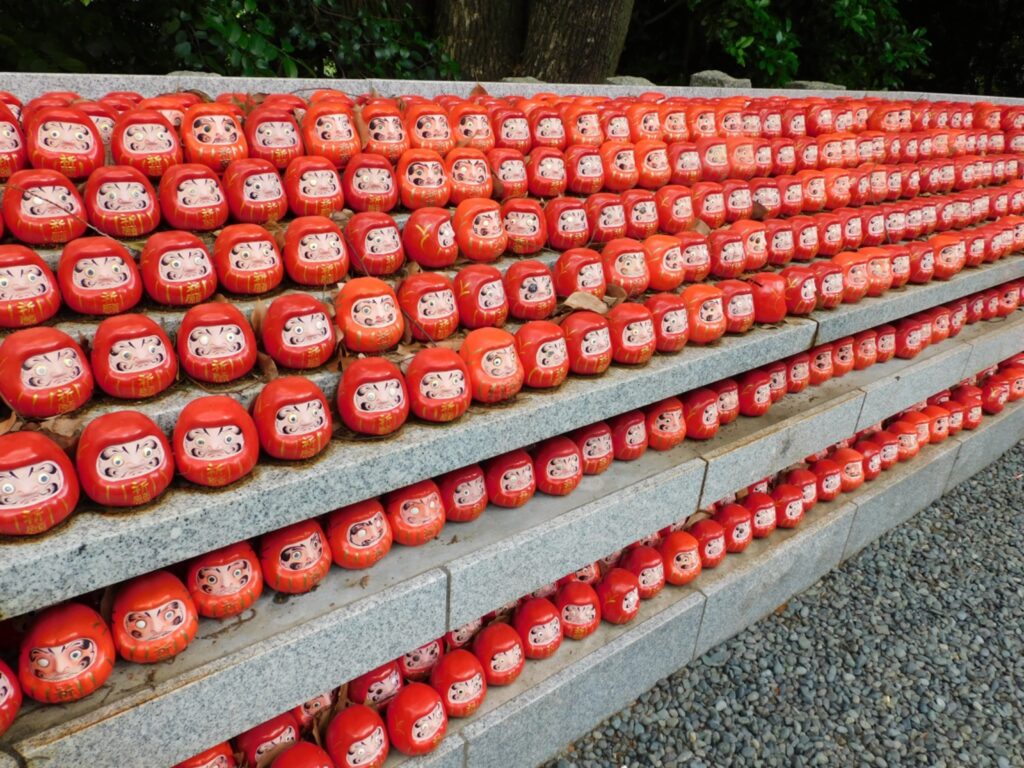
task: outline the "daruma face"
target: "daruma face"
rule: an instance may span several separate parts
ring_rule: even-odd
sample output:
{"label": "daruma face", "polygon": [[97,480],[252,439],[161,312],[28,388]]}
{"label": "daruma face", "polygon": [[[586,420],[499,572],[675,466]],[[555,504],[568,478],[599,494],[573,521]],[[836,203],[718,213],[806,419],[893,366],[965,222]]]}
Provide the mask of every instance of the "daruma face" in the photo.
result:
{"label": "daruma face", "polygon": [[274,532],[263,537],[260,546],[261,565],[266,583],[277,591],[292,593],[307,592],[323,579],[330,567],[331,555],[326,536],[318,523],[314,521],[307,521]]}
{"label": "daruma face", "polygon": [[8,181],[8,189],[21,190],[21,194],[5,194],[3,200],[3,217],[12,234],[21,242],[31,245],[67,242],[82,235],[85,231],[84,206],[78,192],[63,175],[54,171],[42,170],[26,170],[14,173]]}
{"label": "daruma face", "polygon": [[137,578],[123,586],[115,599],[112,619],[114,644],[121,656],[130,661],[141,663],[152,663],[170,658],[183,650],[194,639],[198,626],[198,617],[195,606],[183,584],[167,571],[158,571]]}
{"label": "daruma face", "polygon": [[336,299],[335,320],[343,332],[343,342],[349,350],[357,352],[383,351],[397,344],[404,330],[404,321],[400,312],[397,297],[387,284],[375,278],[355,278],[343,286]]}
{"label": "daruma face", "polygon": [[40,323],[55,314],[60,305],[60,296],[54,276],[44,261],[32,250],[23,245],[0,246],[0,328],[16,328]]}
{"label": "daruma face", "polygon": [[240,478],[252,470],[257,461],[259,448],[257,432],[252,419],[236,401],[224,396],[209,396],[192,401],[182,411],[174,430],[173,449],[179,473],[196,484],[216,487],[226,485]]}
{"label": "daruma face", "polygon": [[55,170],[73,179],[84,178],[103,164],[104,145],[98,129],[83,111],[72,108],[44,108],[31,117],[27,126],[26,139],[28,154],[33,167]]}
{"label": "daruma face", "polygon": [[344,423],[355,432],[379,435],[390,434],[401,427],[409,414],[409,400],[404,378],[396,366],[383,358],[362,358],[345,369],[338,390],[338,407]]}
{"label": "daruma face", "polygon": [[36,433],[11,433],[0,437],[0,533],[7,535],[27,535],[45,531],[65,519],[73,509],[79,497],[79,485],[74,469],[67,457],[52,441]]}
{"label": "daruma face", "polygon": [[82,350],[69,336],[55,329],[45,328],[31,328],[11,333],[0,346],[0,393],[8,404],[20,415],[27,418],[47,418],[74,410],[82,405],[90,398],[93,388],[93,377]]}
{"label": "daruma face", "polygon": [[276,458],[290,460],[310,459],[325,449],[330,440],[332,429],[332,420],[328,403],[321,390],[311,380],[297,376],[285,376],[272,380],[258,395],[253,405],[253,415],[261,446],[268,454]]}
{"label": "daruma face", "polygon": [[262,571],[254,550],[248,542],[242,542],[198,557],[190,564],[186,581],[186,585],[200,615],[215,618],[222,618],[236,615],[249,608],[262,592],[263,584]]}
{"label": "daruma face", "polygon": [[25,693],[35,700],[45,703],[74,701],[83,698],[102,686],[111,673],[114,661],[114,648],[110,633],[100,616],[94,611],[80,604],[70,603],[49,609],[36,617],[22,642],[19,664],[19,678]]}

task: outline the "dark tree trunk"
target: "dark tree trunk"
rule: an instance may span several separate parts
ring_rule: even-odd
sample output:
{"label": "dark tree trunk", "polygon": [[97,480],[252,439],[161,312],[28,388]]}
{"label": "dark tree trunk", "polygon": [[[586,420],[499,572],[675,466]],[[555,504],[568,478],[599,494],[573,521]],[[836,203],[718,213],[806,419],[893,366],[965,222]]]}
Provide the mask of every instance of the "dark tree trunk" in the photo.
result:
{"label": "dark tree trunk", "polygon": [[629,24],[634,0],[604,0],[598,3],[591,0],[529,0],[529,19],[519,73],[549,82],[572,82],[587,83],[600,82],[616,72]]}
{"label": "dark tree trunk", "polygon": [[464,79],[495,80],[514,74],[526,32],[526,0],[436,0],[435,32],[447,52],[458,64]]}

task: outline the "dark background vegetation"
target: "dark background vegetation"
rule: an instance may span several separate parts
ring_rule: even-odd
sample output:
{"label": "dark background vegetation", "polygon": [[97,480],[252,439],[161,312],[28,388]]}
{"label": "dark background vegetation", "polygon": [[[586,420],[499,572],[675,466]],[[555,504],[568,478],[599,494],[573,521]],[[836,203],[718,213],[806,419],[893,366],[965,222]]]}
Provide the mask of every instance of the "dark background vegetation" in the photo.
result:
{"label": "dark background vegetation", "polygon": [[189,69],[234,75],[494,79],[510,75],[531,76],[550,82],[598,82],[615,73],[645,77],[659,84],[687,84],[691,72],[714,68],[752,79],[755,86],[780,86],[794,79],[823,80],[856,88],[918,89],[942,92],[1024,96],[1024,2],[1013,0],[310,0],[4,0],[3,23],[0,27],[0,70],[144,73]]}

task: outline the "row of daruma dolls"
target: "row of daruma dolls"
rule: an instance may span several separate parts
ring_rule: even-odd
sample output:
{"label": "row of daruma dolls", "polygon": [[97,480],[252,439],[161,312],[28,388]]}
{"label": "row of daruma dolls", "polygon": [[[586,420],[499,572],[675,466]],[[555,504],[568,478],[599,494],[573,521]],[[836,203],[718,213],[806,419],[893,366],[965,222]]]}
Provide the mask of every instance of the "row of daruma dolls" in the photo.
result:
{"label": "row of daruma dolls", "polygon": [[254,158],[232,161],[221,176],[202,164],[171,165],[159,183],[159,193],[142,171],[129,165],[106,166],[91,171],[82,196],[68,179],[52,169],[17,171],[9,180],[2,213],[7,227],[18,240],[33,245],[65,242],[83,234],[87,222],[102,233],[117,237],[140,237],[153,231],[163,219],[172,229],[217,230],[230,218],[237,223],[268,223],[287,216],[329,215],[347,206],[357,212],[389,212],[400,203],[409,210],[457,205],[479,197],[522,202],[527,195],[549,199],[565,195],[623,194],[622,206],[632,209],[622,223],[674,232],[688,228],[702,207],[691,203],[689,212],[676,210],[681,196],[699,196],[718,190],[728,199],[739,193],[747,199],[736,218],[750,218],[753,201],[763,206],[771,217],[915,197],[919,194],[960,191],[1021,178],[1022,168],[1016,155],[965,155],[947,159],[914,160],[898,157],[846,167],[817,168],[818,162],[786,161],[781,154],[752,155],[745,144],[733,148],[726,139],[708,139],[704,145],[663,148],[625,145],[582,148],[565,156],[557,150],[535,151],[528,160],[505,157],[510,150],[495,150],[488,155],[458,147],[443,158],[432,150],[409,150],[400,158],[396,171],[384,156],[358,152],[341,174],[322,156],[303,156],[291,161],[282,177],[269,161]]}
{"label": "row of daruma dolls", "polygon": [[[317,519],[297,523],[262,537],[257,548],[244,541],[198,557],[181,570],[185,582],[165,571],[131,580],[119,590],[113,614],[133,617],[124,627],[133,640],[114,641],[124,659],[141,663],[160,661],[181,652],[195,636],[197,615],[224,619],[249,609],[265,585],[284,593],[304,593],[314,588],[326,577],[332,562],[346,569],[368,568],[387,555],[393,543],[417,547],[437,537],[445,523],[477,520],[488,504],[512,509],[526,504],[538,490],[549,495],[568,495],[578,487],[584,475],[603,473],[614,462],[640,459],[647,449],[670,450],[687,438],[707,441],[739,416],[758,417],[784,396],[897,356],[911,359],[927,346],[959,333],[960,320],[1002,315],[1000,296],[983,295],[908,317],[894,326],[882,326],[691,392],[540,443],[531,453],[517,449],[479,465],[473,465],[329,513],[323,526]],[[922,445],[979,425],[982,413],[998,414],[1006,404],[1024,397],[1024,357],[1024,353],[982,372],[921,407],[896,416],[888,430],[829,456],[812,456],[819,486],[817,498],[832,499],[839,489],[850,490],[896,461],[914,456]],[[162,466],[170,452],[162,433],[138,414],[124,413],[99,419],[87,427],[77,453],[79,478],[87,490],[111,481],[110,468],[131,472],[139,487],[159,485]],[[34,451],[32,472],[5,472],[5,501],[17,504],[19,493],[40,493],[34,484],[22,488],[20,480],[44,475],[57,494],[78,493],[74,471],[62,452],[40,435],[21,434],[23,451]],[[81,680],[48,691],[46,701],[66,700],[90,693],[104,681],[83,691]],[[205,431],[186,440],[186,450],[204,440],[210,450],[232,446]],[[89,609],[63,606],[45,613],[46,620],[69,613]],[[218,434],[239,437],[237,423],[224,423]],[[113,431],[139,429],[144,431],[129,435]]]}
{"label": "row of daruma dolls", "polygon": [[[231,224],[218,232],[211,253],[199,236],[183,231],[158,232],[147,239],[137,265],[126,247],[107,237],[79,237],[63,247],[56,278],[39,255],[24,245],[0,245],[0,329],[37,325],[56,315],[62,300],[74,312],[91,315],[118,314],[132,309],[145,294],[164,306],[188,306],[208,300],[220,288],[237,295],[257,295],[279,289],[286,275],[297,285],[332,287],[353,271],[382,276],[394,275],[408,260],[432,270],[455,266],[460,254],[476,262],[496,259],[509,249],[516,254],[536,253],[547,243],[563,250],[552,271],[536,261],[522,261],[508,269],[504,283],[497,268],[481,265],[461,269],[453,282],[441,274],[418,275],[402,282],[413,306],[403,306],[418,340],[439,340],[462,326],[500,325],[509,313],[516,319],[541,319],[554,313],[558,298],[580,291],[603,297],[611,284],[633,297],[648,290],[665,291],[712,276],[725,279],[764,268],[831,255],[844,266],[867,261],[880,280],[868,290],[869,296],[911,282],[948,278],[961,268],[995,260],[1024,245],[1024,181],[994,188],[758,221],[744,219],[754,205],[750,190],[745,187],[728,192],[666,187],[653,196],[643,214],[652,222],[639,226],[636,214],[646,203],[635,200],[626,225],[624,196],[597,194],[586,200],[558,197],[543,208],[534,200],[493,201],[475,198],[459,204],[453,220],[445,209],[427,208],[412,212],[402,231],[388,214],[365,212],[353,215],[343,229],[325,216],[298,217],[276,235],[257,224]],[[704,234],[672,225],[654,210],[674,209],[692,227],[697,204],[703,221],[731,226]],[[426,294],[445,302],[431,314],[417,311]],[[935,232],[943,233],[926,241],[895,244]],[[485,285],[491,295],[486,302],[478,299]],[[585,245],[601,245],[601,254]],[[891,269],[881,263],[891,257]]]}
{"label": "row of daruma dolls", "polygon": [[309,101],[292,94],[269,94],[260,101],[238,94],[222,94],[215,103],[205,103],[192,93],[171,94],[151,99],[120,93],[91,103],[70,92],[46,93],[23,106],[11,93],[0,94],[0,130],[5,139],[0,162],[4,177],[26,166],[55,169],[73,178],[82,178],[103,163],[107,146],[117,164],[137,164],[152,176],[174,162],[202,163],[220,172],[233,160],[250,157],[268,160],[283,169],[292,159],[308,154],[327,157],[340,169],[359,151],[383,155],[394,164],[407,149],[423,149],[445,154],[458,147],[476,151],[511,150],[521,155],[544,149],[564,150],[613,143],[694,143],[711,138],[806,141],[829,136],[835,142],[856,141],[858,135],[906,134],[912,141],[938,143],[935,152],[987,150],[1002,151],[1006,130],[1012,143],[1024,127],[1024,109],[983,103],[972,105],[880,100],[750,99],[741,96],[714,101],[666,97],[654,93],[618,99],[540,95],[531,99],[478,97],[473,102],[446,95],[432,101],[413,95],[399,99],[361,98],[358,104],[340,91],[317,91]]}
{"label": "row of daruma dolls", "polygon": [[[687,518],[352,680],[341,689],[321,695],[238,736],[181,763],[177,768],[203,768],[247,765],[256,768],[321,768],[383,765],[390,746],[407,755],[427,754],[444,738],[448,719],[471,716],[485,700],[487,687],[513,684],[529,659],[546,659],[558,651],[564,639],[581,640],[595,632],[602,621],[622,625],[637,618],[641,601],[655,597],[667,584],[684,585],[778,528],[795,528],[818,501],[831,501],[918,454],[923,447],[979,425],[983,417],[1024,396],[1024,357],[1022,353],[808,458],[802,465],[762,480]],[[757,382],[728,380],[686,396],[700,395],[689,414],[687,402],[670,398],[647,409],[546,442],[531,456],[514,452],[489,463],[486,471],[476,465],[392,494],[384,501],[360,502],[330,514],[326,531],[313,521],[263,536],[259,553],[245,542],[200,557],[188,564],[185,583],[166,570],[130,580],[115,593],[110,627],[95,610],[79,602],[56,606],[34,617],[22,639],[18,676],[0,661],[0,734],[13,720],[21,704],[21,686],[30,697],[45,703],[75,700],[93,692],[109,678],[117,653],[130,662],[151,663],[174,657],[195,638],[199,615],[223,618],[247,610],[260,594],[264,580],[283,591],[308,591],[324,576],[332,558],[347,568],[364,568],[380,559],[391,548],[391,522],[411,508],[443,507],[446,496],[456,508],[476,505],[466,519],[475,519],[486,504],[489,490],[499,499],[526,475],[551,484],[553,467],[594,474],[605,471],[614,459],[633,460],[649,446],[663,450],[678,445],[691,423],[706,436],[710,423],[760,411],[759,399],[769,404],[775,395],[766,369]],[[323,748],[301,742],[302,735],[315,727]],[[567,450],[559,441],[579,444]]]}

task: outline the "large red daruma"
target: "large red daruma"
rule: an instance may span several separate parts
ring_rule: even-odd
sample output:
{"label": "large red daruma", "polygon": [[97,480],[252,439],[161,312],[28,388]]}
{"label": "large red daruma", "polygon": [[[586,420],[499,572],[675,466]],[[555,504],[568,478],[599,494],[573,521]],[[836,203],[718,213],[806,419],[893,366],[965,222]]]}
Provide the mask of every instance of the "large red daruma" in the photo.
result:
{"label": "large red daruma", "polygon": [[368,153],[359,153],[351,158],[346,167],[342,179],[342,185],[346,202],[349,207],[358,212],[388,212],[397,205],[399,197],[398,185],[390,162],[384,156]]}
{"label": "large red daruma", "polygon": [[249,156],[271,162],[277,169],[282,170],[294,159],[305,154],[298,125],[291,113],[286,109],[263,104],[246,117],[244,129],[249,149]]}
{"label": "large red daruma", "polygon": [[439,489],[434,481],[428,479],[395,491],[387,495],[384,504],[388,519],[395,541],[406,546],[419,546],[439,535],[446,519],[446,513]]}
{"label": "large red daruma", "polygon": [[389,275],[397,271],[405,261],[405,255],[400,235],[394,219],[386,213],[372,212],[363,212],[353,215],[345,226],[344,235],[349,248],[352,269],[360,273],[370,275]]}
{"label": "large red daruma", "polygon": [[529,181],[526,168],[526,161],[522,153],[516,150],[499,148],[487,152],[487,160],[491,170],[494,196],[502,200],[517,198],[525,198],[529,188]]}
{"label": "large red daruma", "polygon": [[326,216],[302,216],[291,221],[284,235],[283,254],[284,268],[290,278],[299,285],[324,287],[340,282],[348,272],[349,263],[348,252],[340,227]]}
{"label": "large red daruma", "polygon": [[399,287],[398,296],[399,304],[409,323],[413,337],[422,341],[435,341],[445,339],[457,330],[459,318],[452,282],[445,275],[434,273],[419,273],[406,278]]}
{"label": "large red daruma", "polygon": [[558,197],[548,202],[544,209],[548,235],[548,245],[557,250],[566,250],[570,248],[585,246],[590,237],[590,228],[587,217],[587,210],[583,202],[579,199],[564,197]]}
{"label": "large red daruma", "polygon": [[376,499],[369,499],[335,510],[328,515],[327,534],[334,562],[341,567],[352,570],[368,568],[384,557],[391,549],[393,538],[391,527],[382,504]]}
{"label": "large red daruma", "polygon": [[81,347],[66,334],[53,328],[30,328],[12,332],[0,345],[0,395],[14,411],[24,418],[45,419],[75,410],[90,399],[93,389],[94,380]]}
{"label": "large red daruma", "polygon": [[517,353],[524,369],[526,386],[533,388],[556,387],[562,384],[569,372],[569,358],[564,333],[561,327],[548,321],[538,320],[525,323],[515,334]]}
{"label": "large red daruma", "polygon": [[390,162],[396,162],[403,152],[410,148],[409,139],[398,110],[394,103],[383,99],[378,99],[364,105],[361,109],[359,116],[365,126],[364,138],[364,151],[382,155]]}
{"label": "large red daruma", "polygon": [[296,157],[288,165],[283,178],[283,185],[289,208],[295,216],[320,216],[325,217],[343,209],[345,201],[341,177],[331,162],[323,157],[316,156],[308,157]]}
{"label": "large red daruma", "polygon": [[159,178],[172,166],[183,162],[183,153],[177,132],[165,116],[155,109],[142,109],[127,112],[121,115],[115,124],[111,139],[111,151],[115,164],[133,167],[150,178]]}
{"label": "large red daruma", "polygon": [[318,522],[312,520],[301,522],[264,535],[261,539],[259,549],[262,570],[266,584],[276,591],[292,594],[299,594],[308,592],[321,582],[328,572],[332,561],[332,555],[326,535]]}
{"label": "large red daruma", "polygon": [[327,99],[310,105],[302,119],[301,137],[309,155],[326,157],[336,168],[343,169],[354,155],[360,151],[360,141],[355,129],[353,116],[349,105],[337,99]]}
{"label": "large red daruma", "polygon": [[553,268],[554,284],[557,295],[564,298],[575,292],[588,293],[602,299],[606,292],[606,283],[600,254],[590,248],[573,248],[560,255]]}
{"label": "large red daruma", "polygon": [[490,198],[494,190],[494,183],[487,162],[486,156],[479,150],[466,147],[456,147],[448,152],[445,157],[445,165],[448,177],[451,182],[451,191],[450,202],[455,205],[472,198]]}
{"label": "large red daruma", "polygon": [[467,409],[471,400],[468,369],[460,356],[452,350],[439,347],[420,350],[409,363],[406,373],[406,379],[410,400],[410,408],[416,416],[431,422],[446,422],[459,418]]}
{"label": "large red daruma", "polygon": [[91,694],[104,684],[112,672],[115,658],[115,650],[109,629],[98,613],[79,603],[67,603],[48,609],[34,618],[27,633],[22,640],[19,658],[19,677],[24,693],[35,700],[44,703],[64,703],[81,699]]}
{"label": "large red daruma", "polygon": [[219,173],[224,171],[232,161],[248,157],[248,144],[240,125],[234,109],[223,104],[215,103],[201,103],[189,107],[184,114],[180,131],[186,162],[202,164]]}
{"label": "large red daruma", "polygon": [[499,402],[515,396],[524,384],[525,372],[516,350],[514,337],[505,331],[495,328],[478,328],[467,335],[458,352],[467,366],[474,400],[485,403]]}
{"label": "large red daruma", "polygon": [[71,107],[45,107],[24,119],[26,147],[29,159],[34,168],[56,171],[72,179],[85,178],[104,163],[104,147],[99,130],[84,111]]}
{"label": "large red daruma", "polygon": [[63,249],[58,266],[57,276],[65,303],[71,310],[91,315],[108,315],[123,312],[135,306],[142,296],[142,282],[134,261],[126,248],[117,242],[105,237],[83,237],[68,243]]}
{"label": "large red daruma", "polygon": [[172,446],[178,473],[188,480],[202,486],[220,487],[233,483],[248,474],[256,465],[259,453],[258,433],[251,417],[235,400],[226,396],[206,396],[189,402],[178,416],[172,439]]}
{"label": "large red daruma", "polygon": [[128,238],[148,234],[160,223],[160,211],[154,190],[148,179],[138,170],[129,166],[110,166],[97,169],[90,177],[86,185],[84,202],[90,223],[104,234],[115,237]]}
{"label": "large red daruma", "polygon": [[570,369],[573,373],[591,375],[603,373],[610,366],[612,359],[612,348],[609,323],[602,315],[587,311],[576,311],[562,320],[561,327],[565,335],[569,358]]}
{"label": "large red daruma", "polygon": [[91,347],[91,364],[95,381],[105,393],[122,399],[141,399],[151,397],[163,391],[173,383],[177,375],[178,365],[170,339],[158,324],[144,315],[126,314],[105,319],[97,328]]}
{"label": "large red daruma", "polygon": [[402,241],[405,252],[409,259],[424,267],[439,268],[451,266],[458,256],[458,247],[449,212],[442,208],[425,207],[411,213],[402,230]]}
{"label": "large red daruma", "polygon": [[300,376],[285,376],[269,382],[255,399],[252,410],[261,446],[267,454],[277,459],[294,460],[304,460],[316,456],[326,448],[330,440],[332,431],[332,418],[329,404],[319,387],[310,380]]}
{"label": "large red daruma", "polygon": [[174,229],[205,231],[219,229],[227,220],[229,210],[226,196],[218,176],[207,166],[200,164],[182,164],[173,166],[166,171],[161,180],[158,194],[161,212],[165,222]]}
{"label": "large red daruma", "polygon": [[261,323],[261,335],[263,348],[279,365],[294,369],[312,369],[323,365],[333,354],[337,345],[335,327],[327,306],[322,302],[307,294],[294,293],[278,297],[270,305]]}
{"label": "large red daruma", "polygon": [[397,182],[402,205],[411,210],[429,206],[440,207],[447,205],[451,192],[451,183],[447,176],[441,156],[437,152],[427,149],[410,149],[403,154],[398,163],[397,170]]}
{"label": "large red daruma", "polygon": [[193,378],[203,382],[223,383],[235,380],[247,374],[256,362],[256,341],[248,320],[234,305],[218,302],[194,306],[185,315],[178,330],[177,343],[177,353],[183,371]]}
{"label": "large red daruma", "polygon": [[217,279],[212,262],[203,242],[192,233],[176,231],[158,232],[148,238],[140,256],[139,268],[143,285],[150,298],[161,304],[173,306],[189,306],[205,301],[217,290]]}
{"label": "large red daruma", "polygon": [[79,237],[85,232],[86,224],[84,204],[77,190],[65,176],[53,170],[21,170],[12,174],[8,180],[2,204],[3,218],[12,235],[18,240],[29,245],[60,244]]}
{"label": "large red daruma", "polygon": [[606,283],[623,289],[628,296],[635,296],[644,292],[649,285],[651,277],[642,243],[630,238],[618,238],[607,243],[601,254],[602,264]]}
{"label": "large red daruma", "polygon": [[114,646],[122,658],[137,663],[154,663],[170,659],[186,649],[195,637],[198,627],[198,614],[190,595],[180,580],[169,572],[161,570],[137,577],[119,587],[114,598],[111,626]]}
{"label": "large red daruma", "polygon": [[224,171],[223,182],[232,218],[238,222],[262,224],[278,221],[283,218],[288,208],[288,202],[279,173],[272,163],[266,160],[251,158],[234,160]]}
{"label": "large red daruma", "polygon": [[462,254],[473,261],[483,262],[496,260],[508,247],[509,238],[503,225],[501,206],[497,201],[480,198],[468,198],[458,204],[452,222],[459,249]]}
{"label": "large red daruma", "polygon": [[691,341],[698,344],[706,344],[715,341],[725,333],[727,324],[723,306],[724,295],[721,290],[709,285],[692,285],[685,289],[682,296],[687,306]]}
{"label": "large red daruma", "polygon": [[0,534],[11,536],[33,535],[48,530],[67,518],[77,503],[80,493],[78,480],[74,467],[66,454],[50,439],[37,432],[20,432],[0,435]]}
{"label": "large red daruma", "polygon": [[337,393],[337,404],[342,420],[349,429],[360,434],[383,435],[389,434],[399,429],[407,419],[409,411],[409,399],[405,380],[400,370],[392,363],[382,358],[360,358],[344,369]]}
{"label": "large red daruma", "polygon": [[4,102],[0,101],[0,180],[4,180],[27,165],[27,153],[25,145],[25,138],[17,117]]}
{"label": "large red daruma", "polygon": [[[411,149],[425,149],[444,154],[455,146],[448,115],[444,107],[436,103],[424,101],[420,103],[404,103],[403,108],[403,121],[408,134]],[[487,121],[485,113],[483,120]]]}
{"label": "large red daruma", "polygon": [[61,298],[56,279],[47,265],[36,252],[22,245],[0,245],[0,328],[16,328],[35,325],[52,317],[60,307]]}
{"label": "large red daruma", "polygon": [[213,260],[220,285],[229,292],[245,295],[261,294],[272,290],[280,284],[284,275],[284,266],[275,240],[267,230],[256,224],[234,224],[226,227],[219,233],[214,243]]}
{"label": "large red daruma", "polygon": [[585,204],[585,210],[590,237],[592,243],[606,243],[613,239],[625,237],[626,231],[625,209],[620,195],[609,193],[597,193],[588,197]]}
{"label": "large red daruma", "polygon": [[398,300],[391,288],[381,280],[367,277],[352,279],[343,285],[335,300],[335,320],[342,332],[344,346],[354,352],[378,352],[393,347],[401,338],[404,328],[404,320],[399,310]]}

